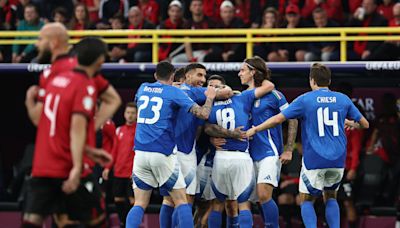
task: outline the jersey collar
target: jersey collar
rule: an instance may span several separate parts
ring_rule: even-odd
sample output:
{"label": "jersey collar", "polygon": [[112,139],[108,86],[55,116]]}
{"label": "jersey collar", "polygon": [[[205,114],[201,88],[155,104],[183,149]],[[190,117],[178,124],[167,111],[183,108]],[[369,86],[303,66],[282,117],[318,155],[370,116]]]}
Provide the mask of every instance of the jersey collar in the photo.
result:
{"label": "jersey collar", "polygon": [[88,74],[86,73],[87,72],[81,69],[75,68],[74,67],[73,71],[82,75],[88,78],[90,78]]}

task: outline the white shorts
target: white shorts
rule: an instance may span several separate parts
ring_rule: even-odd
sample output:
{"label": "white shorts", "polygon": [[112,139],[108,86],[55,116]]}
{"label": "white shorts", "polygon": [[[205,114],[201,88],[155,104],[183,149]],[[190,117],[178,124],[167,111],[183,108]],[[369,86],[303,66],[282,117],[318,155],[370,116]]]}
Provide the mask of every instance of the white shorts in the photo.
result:
{"label": "white shorts", "polygon": [[179,164],[177,160],[177,156],[174,154],[167,156],[161,153],[153,152],[135,151],[135,163],[134,161],[132,180],[133,184],[133,188],[139,188],[143,190],[150,190],[158,187],[167,191],[171,191],[173,189],[181,189],[186,187],[183,176],[180,170]]}
{"label": "white shorts", "polygon": [[191,152],[188,154],[183,153],[179,151],[177,151],[177,147],[174,148],[174,154],[176,151],[178,162],[179,162],[181,171],[183,175],[186,188],[186,194],[191,195],[195,195],[196,193],[197,181],[196,171],[197,167],[197,158],[196,153],[195,146],[194,146]]}
{"label": "white shorts", "polygon": [[197,168],[197,178],[198,182],[197,186],[196,193],[200,198],[207,200],[211,200],[216,198],[214,193],[211,188],[212,167],[208,166],[205,165],[207,157],[207,154],[205,154],[199,164]]}
{"label": "white shorts", "polygon": [[[263,184],[261,183],[269,184],[275,187],[275,188],[278,187],[279,180],[280,178],[280,174],[282,165],[280,161],[279,156],[268,156],[259,161],[253,161],[256,179],[256,184]],[[258,202],[258,198],[257,194],[256,185],[250,198],[251,203],[252,202]]]}
{"label": "white shorts", "polygon": [[253,190],[255,183],[255,178],[254,174],[253,161],[248,153],[233,151],[216,151],[216,155],[215,155],[212,173],[212,184],[211,182],[212,189],[216,197],[221,201],[226,199],[231,200],[236,200],[240,203],[246,202],[249,198]]}
{"label": "white shorts", "polygon": [[305,166],[303,161],[300,175],[299,192],[309,194],[314,196],[318,196],[322,194],[322,191],[327,190],[333,190],[337,191],[340,185],[344,172],[344,168],[332,168],[318,169],[308,170]]}

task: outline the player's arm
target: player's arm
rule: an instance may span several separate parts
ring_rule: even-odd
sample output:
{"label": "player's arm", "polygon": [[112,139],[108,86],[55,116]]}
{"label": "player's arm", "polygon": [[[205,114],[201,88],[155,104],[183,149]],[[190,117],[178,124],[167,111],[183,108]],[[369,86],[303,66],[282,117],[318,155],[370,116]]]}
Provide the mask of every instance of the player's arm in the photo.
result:
{"label": "player's arm", "polygon": [[251,128],[247,131],[247,136],[250,137],[257,133],[257,132],[264,131],[264,130],[272,128],[280,124],[286,120],[286,117],[281,113],[280,113],[276,115],[266,120],[266,121],[259,125]]}
{"label": "player's arm", "polygon": [[35,126],[37,126],[40,119],[41,114],[43,107],[43,103],[41,102],[36,102],[36,98],[39,90],[39,87],[35,85],[34,85],[30,87],[29,88],[26,93],[25,105],[27,109],[28,115],[30,119]]}
{"label": "player's arm", "polygon": [[280,160],[282,164],[286,164],[290,162],[292,159],[292,151],[293,153],[296,138],[298,125],[298,120],[296,119],[289,119],[288,122],[288,135],[286,148],[284,152],[280,155]]}
{"label": "player's arm", "polygon": [[345,126],[347,127],[359,129],[365,129],[369,128],[369,124],[368,120],[364,117],[360,117],[362,118],[357,122],[356,122],[352,120],[345,119]]}
{"label": "player's arm", "polygon": [[240,140],[245,139],[247,138],[246,133],[247,132],[243,131],[242,132],[243,126],[236,128],[232,131],[224,128],[218,125],[214,124],[206,123],[205,126],[205,133],[212,137],[223,138],[232,138]]}
{"label": "player's arm", "polygon": [[195,116],[201,119],[205,119],[204,120],[208,119],[216,94],[215,88],[210,86],[209,86],[206,91],[205,93],[207,98],[205,104],[202,106],[200,106],[195,103],[194,104],[190,109],[189,111]]}
{"label": "player's arm", "polygon": [[109,119],[111,118],[121,104],[121,99],[119,95],[115,89],[111,84],[107,88],[100,96],[101,103],[97,115],[96,113],[95,126],[96,131]]}
{"label": "player's arm", "polygon": [[107,165],[112,163],[113,159],[112,155],[110,154],[106,151],[104,149],[92,147],[88,145],[86,145],[85,148],[85,152],[88,157],[93,161],[96,163],[97,163],[103,167],[106,167]]}
{"label": "player's arm", "polygon": [[232,97],[234,94],[232,88],[226,85],[225,85],[217,89],[216,90],[216,99],[221,100],[225,100]]}
{"label": "player's arm", "polygon": [[263,84],[259,87],[255,88],[255,96],[256,98],[260,98],[266,94],[272,91],[275,87],[273,83],[267,80],[265,80],[261,83]]}
{"label": "player's arm", "polygon": [[74,192],[78,188],[80,180],[80,176],[82,171],[83,154],[86,140],[87,126],[88,121],[86,116],[80,113],[74,113],[71,118],[70,139],[70,145],[72,160],[73,165],[68,178],[63,184],[62,188],[65,193],[69,194]]}

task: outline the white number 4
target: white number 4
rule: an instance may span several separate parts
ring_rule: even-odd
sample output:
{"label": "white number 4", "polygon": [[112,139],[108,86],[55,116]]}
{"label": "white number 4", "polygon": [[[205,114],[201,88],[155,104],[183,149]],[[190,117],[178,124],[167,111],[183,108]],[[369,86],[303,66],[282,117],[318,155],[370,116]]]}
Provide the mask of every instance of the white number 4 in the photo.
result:
{"label": "white number 4", "polygon": [[317,109],[318,127],[319,136],[322,137],[326,136],[325,135],[325,125],[334,127],[333,128],[333,136],[339,136],[338,119],[338,112],[332,112],[332,119],[329,119],[329,108],[327,107],[323,109],[322,107],[321,107]]}

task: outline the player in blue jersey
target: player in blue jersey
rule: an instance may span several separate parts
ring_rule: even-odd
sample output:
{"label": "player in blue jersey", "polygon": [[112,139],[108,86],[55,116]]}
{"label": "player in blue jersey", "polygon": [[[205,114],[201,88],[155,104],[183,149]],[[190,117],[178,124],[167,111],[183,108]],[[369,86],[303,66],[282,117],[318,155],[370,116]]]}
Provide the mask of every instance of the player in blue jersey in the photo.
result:
{"label": "player in blue jersey", "polygon": [[340,227],[340,217],[339,208],[336,198],[336,193],[343,175],[346,155],[346,136],[344,130],[345,126],[361,128],[368,128],[369,124],[346,95],[336,92],[330,91],[328,88],[331,82],[331,72],[327,67],[321,64],[316,63],[311,66],[309,83],[312,90],[296,98],[288,107],[280,113],[270,118],[263,123],[248,130],[247,134],[250,137],[259,132],[274,127],[288,119],[296,118],[301,120],[302,128],[303,156],[303,163],[300,175],[300,183],[299,187],[301,202],[301,212],[304,223],[306,227],[316,227],[317,219],[313,205],[314,199],[322,194],[326,205],[325,216],[329,227]]}
{"label": "player in blue jersey", "polygon": [[[255,201],[260,203],[262,213],[264,221],[266,227],[279,227],[279,211],[275,202],[272,198],[273,189],[278,186],[281,168],[281,165],[291,161],[293,148],[297,132],[297,119],[289,120],[288,133],[288,140],[286,150],[284,151],[282,136],[282,127],[279,125],[264,132],[257,133],[250,142],[250,155],[253,159],[255,172],[257,183],[254,193],[251,198],[251,201]],[[274,90],[254,102],[251,114],[252,118],[252,125],[258,125],[288,107],[288,104],[284,95],[276,90]],[[271,80],[271,71],[268,69],[264,60],[258,57],[254,57],[245,60],[240,70],[239,75],[242,84],[249,86],[248,90],[261,86],[262,80]]]}
{"label": "player in blue jersey", "polygon": [[[221,149],[216,151],[212,173],[212,178],[211,187],[217,199],[213,201],[213,209],[209,216],[208,223],[209,227],[220,227],[222,218],[221,213],[224,207],[224,201],[230,202],[237,201],[239,204],[239,223],[241,227],[252,227],[252,215],[250,210],[248,210],[246,203],[253,189],[255,180],[253,167],[253,163],[248,151],[249,143],[247,139],[243,140],[232,139],[228,138],[225,144],[221,146]],[[267,93],[272,91],[274,85],[267,80],[264,80],[261,86],[252,90],[248,90],[227,100],[215,101],[208,122],[210,123],[205,129],[207,134],[217,137],[223,137],[213,130],[212,124],[217,124],[222,127],[231,131],[239,127],[247,130],[250,126],[250,113],[254,100],[263,96]]]}
{"label": "player in blue jersey", "polygon": [[[177,120],[174,131],[175,131],[175,137],[176,147],[174,148],[174,152],[177,156],[178,161],[186,184],[186,192],[189,205],[192,206],[194,201],[194,196],[196,192],[197,182],[196,174],[197,162],[195,144],[198,128],[203,125],[204,120],[199,119],[183,109],[180,109],[177,115]],[[203,105],[207,99],[205,95],[206,87],[202,87],[206,80],[206,70],[205,66],[199,63],[193,63],[186,66],[184,71],[185,81],[179,87],[183,92],[199,105]],[[168,196],[164,196],[164,198],[160,214],[160,223],[161,227],[169,227],[171,223],[171,215],[174,205],[172,199]],[[217,89],[217,98],[227,98],[233,95],[232,90],[228,87]],[[178,223],[177,214],[175,209],[172,216],[172,227],[175,227]],[[231,136],[241,137],[240,132],[232,132]],[[168,195],[168,194],[162,191],[162,195]]]}
{"label": "player in blue jersey", "polygon": [[207,98],[204,105],[200,107],[181,90],[172,85],[175,68],[169,62],[162,62],[157,65],[155,75],[157,82],[153,83],[143,83],[138,90],[135,99],[138,107],[136,135],[135,136],[135,163],[132,177],[135,196],[135,204],[128,214],[126,223],[128,227],[139,227],[145,210],[149,202],[151,194],[153,188],[159,187],[168,191],[172,198],[176,206],[180,223],[180,227],[193,227],[193,218],[185,194],[185,184],[176,155],[172,152],[175,145],[175,137],[174,126],[177,120],[176,115],[179,110],[185,110],[202,119],[207,119],[210,113],[211,107],[216,94],[215,88],[209,87],[206,93]]}

